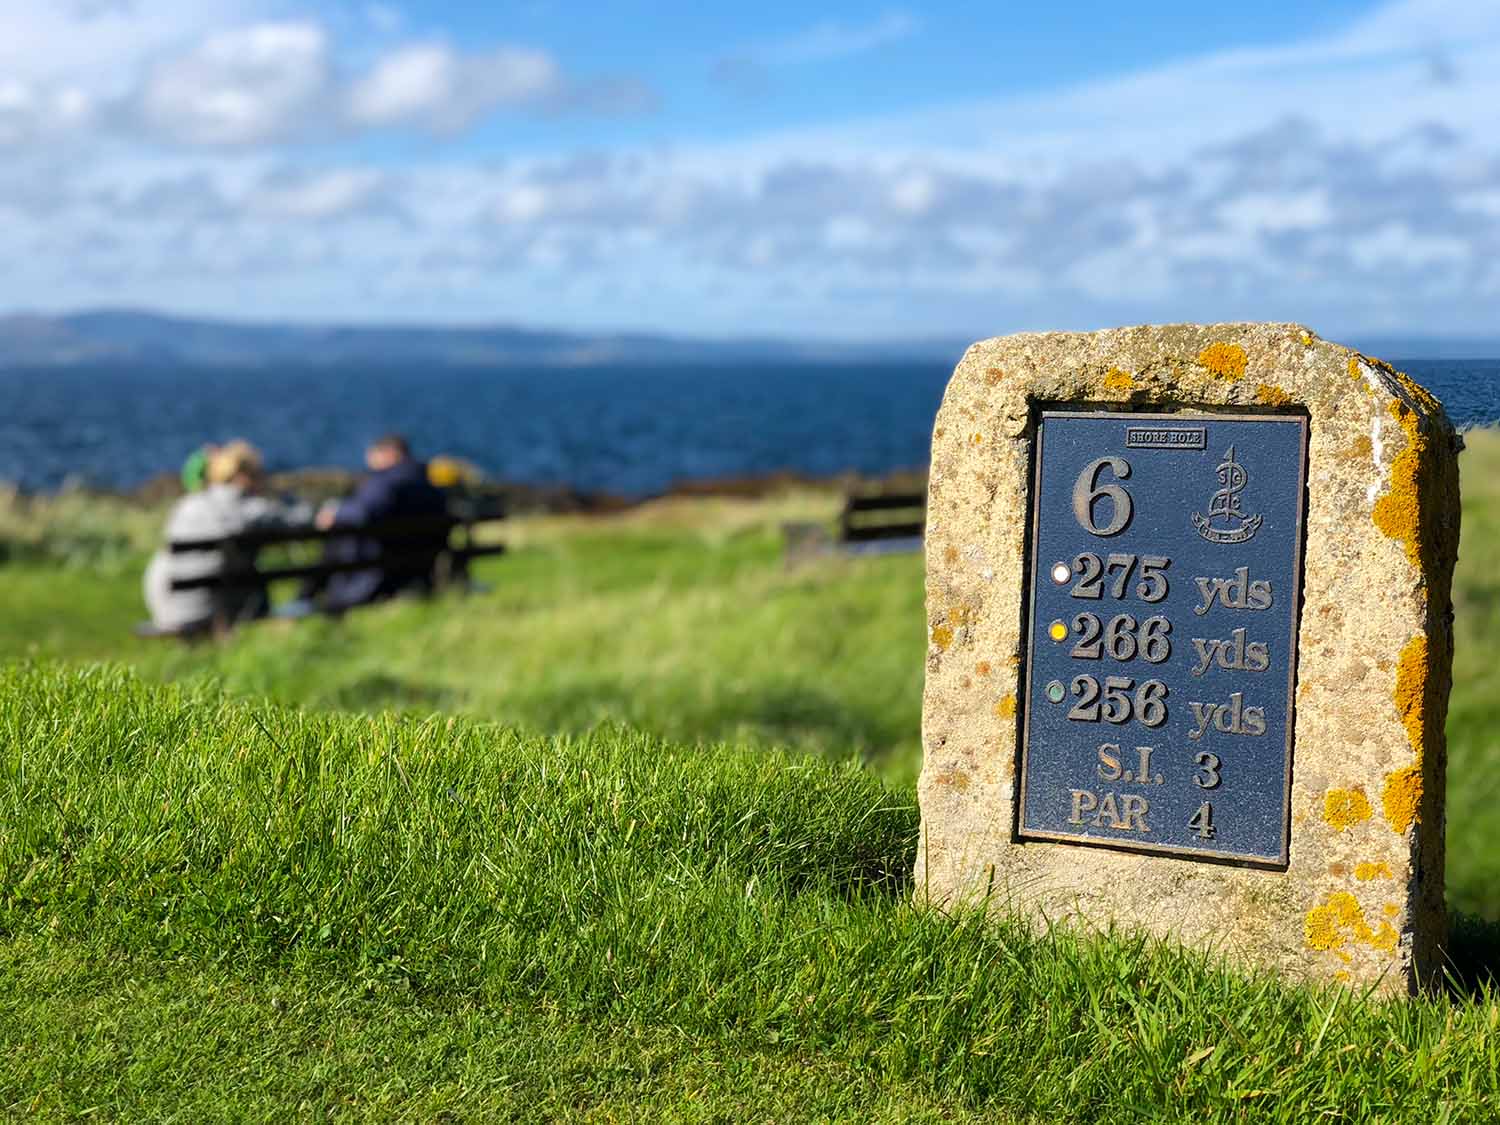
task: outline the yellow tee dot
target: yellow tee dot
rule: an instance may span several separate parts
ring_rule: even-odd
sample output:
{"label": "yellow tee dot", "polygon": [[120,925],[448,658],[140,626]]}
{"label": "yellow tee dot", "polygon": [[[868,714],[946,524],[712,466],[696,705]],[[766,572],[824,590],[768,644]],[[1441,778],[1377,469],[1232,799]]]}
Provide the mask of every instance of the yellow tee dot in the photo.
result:
{"label": "yellow tee dot", "polygon": [[1068,627],[1062,621],[1058,620],[1051,623],[1049,633],[1052,639],[1059,642],[1065,639],[1068,635]]}

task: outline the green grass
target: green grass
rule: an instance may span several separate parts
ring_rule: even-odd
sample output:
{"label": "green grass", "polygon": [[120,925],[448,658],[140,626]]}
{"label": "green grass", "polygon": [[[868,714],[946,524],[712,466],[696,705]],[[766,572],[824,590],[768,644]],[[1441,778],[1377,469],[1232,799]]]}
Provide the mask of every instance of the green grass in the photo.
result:
{"label": "green grass", "polygon": [[1193,955],[1131,938],[1083,941],[914,908],[908,884],[917,819],[908,795],[853,767],[732,748],[678,749],[641,733],[607,728],[579,738],[537,738],[466,720],[324,715],[226,698],[201,688],[151,686],[120,670],[14,666],[0,675],[0,980],[0,1106],[61,1114],[271,1116],[305,1102],[310,1116],[562,1114],[713,1116],[953,1117],[990,1110],[1045,1120],[1144,1119],[1480,1120],[1500,1109],[1500,1005],[1491,991],[1386,1003],[1238,977]]}
{"label": "green grass", "polygon": [[584,731],[603,721],[620,721],[680,742],[718,741],[791,746],[836,757],[860,756],[910,780],[921,758],[918,731],[924,648],[921,560],[912,555],[863,561],[833,560],[788,572],[782,565],[778,517],[803,512],[804,501],[673,505],[613,521],[520,520],[514,553],[477,571],[493,592],[476,597],[382,606],[335,622],[269,623],[242,631],[230,644],[187,647],[132,639],[129,629],[141,616],[137,570],[94,571],[21,564],[4,570],[0,601],[12,627],[0,636],[0,655],[124,660],[156,677],[211,679],[235,692],[330,709],[439,711],[491,717],[537,732]]}
{"label": "green grass", "polygon": [[1117,936],[1088,943],[925,914],[909,905],[924,640],[920,559],[828,560],[785,570],[776,522],[828,511],[827,497],[669,503],[610,520],[524,519],[509,530],[514,553],[483,568],[489,594],[383,606],[339,621],[255,626],[226,643],[189,648],[134,640],[140,566],[161,516],[77,498],[0,511],[0,876],[0,1114],[184,1119],[316,1117],[831,1119],[1496,1120],[1500,1009],[1485,980],[1500,967],[1500,853],[1492,845],[1500,753],[1500,437],[1477,433],[1463,459],[1464,531],[1455,592],[1457,651],[1449,725],[1448,898],[1456,913],[1454,993],[1393,1004],[1233,977],[1196,957]]}

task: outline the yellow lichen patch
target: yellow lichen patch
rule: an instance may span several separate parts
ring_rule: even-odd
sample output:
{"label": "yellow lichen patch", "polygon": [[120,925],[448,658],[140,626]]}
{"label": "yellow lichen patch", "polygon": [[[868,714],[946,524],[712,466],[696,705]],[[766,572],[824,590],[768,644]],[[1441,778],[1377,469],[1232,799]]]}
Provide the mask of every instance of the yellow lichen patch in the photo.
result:
{"label": "yellow lichen patch", "polygon": [[1205,347],[1198,355],[1198,362],[1217,377],[1230,381],[1238,381],[1244,376],[1247,365],[1247,358],[1244,349],[1238,345],[1216,342]]}
{"label": "yellow lichen patch", "polygon": [[1330,894],[1323,903],[1309,910],[1304,921],[1304,939],[1308,948],[1329,951],[1338,951],[1352,942],[1360,942],[1388,952],[1394,951],[1397,935],[1387,922],[1382,922],[1378,932],[1370,928],[1356,899],[1347,891],[1338,891]]}
{"label": "yellow lichen patch", "polygon": [[944,551],[944,559],[945,563],[952,565],[957,563],[959,556],[958,550],[952,546],[948,546]]}
{"label": "yellow lichen patch", "polygon": [[1401,541],[1405,546],[1409,561],[1420,568],[1422,561],[1422,520],[1421,469],[1428,442],[1420,431],[1413,413],[1397,401],[1389,404],[1391,413],[1407,432],[1407,444],[1391,465],[1389,489],[1375,502],[1373,517],[1376,526],[1389,537]]}
{"label": "yellow lichen patch", "polygon": [[984,440],[983,435],[978,432],[974,432],[970,438],[970,444],[974,446],[978,446],[982,444]]}
{"label": "yellow lichen patch", "polygon": [[953,769],[945,771],[935,776],[933,780],[935,785],[953,788],[961,792],[965,791],[969,788],[970,782],[969,774],[965,771]]}
{"label": "yellow lichen patch", "polygon": [[1299,339],[1304,346],[1312,346],[1315,341],[1313,334],[1306,330],[1302,330],[1299,335]]}
{"label": "yellow lichen patch", "polygon": [[935,625],[931,631],[932,643],[941,651],[946,651],[953,641],[953,630],[945,625]]}
{"label": "yellow lichen patch", "polygon": [[[1457,525],[1443,517],[1457,508],[1457,478],[1451,458],[1441,456],[1444,437],[1433,425],[1425,428],[1418,413],[1401,400],[1389,402],[1388,409],[1407,437],[1406,445],[1391,465],[1389,490],[1376,501],[1372,519],[1386,535],[1403,543],[1409,561],[1440,589],[1446,592]],[[1434,412],[1439,408],[1436,400],[1412,383],[1413,397],[1432,403]]]}
{"label": "yellow lichen patch", "polygon": [[1400,908],[1398,904],[1394,903],[1386,903],[1382,909],[1387,918],[1395,918],[1400,912]]}
{"label": "yellow lichen patch", "polygon": [[1383,806],[1386,819],[1396,832],[1403,833],[1419,819],[1423,785],[1420,762],[1387,774],[1383,796]]}
{"label": "yellow lichen patch", "polygon": [[1412,637],[1403,648],[1398,659],[1394,701],[1411,745],[1420,752],[1427,709],[1427,685],[1429,669],[1429,657],[1427,636],[1419,633]]}
{"label": "yellow lichen patch", "polygon": [[1356,865],[1354,871],[1356,879],[1367,882],[1377,878],[1392,879],[1393,874],[1388,864],[1383,861],[1378,862],[1361,862]]}
{"label": "yellow lichen patch", "polygon": [[1372,816],[1373,811],[1364,792],[1359,789],[1332,789],[1325,794],[1324,807],[1324,820],[1339,831],[1345,830],[1357,823],[1368,819]]}
{"label": "yellow lichen patch", "polygon": [[1256,398],[1260,403],[1273,406],[1282,406],[1292,402],[1292,396],[1282,389],[1271,384],[1259,383],[1256,389]]}
{"label": "yellow lichen patch", "polygon": [[1007,694],[998,701],[994,708],[995,715],[1001,719],[1012,719],[1016,712],[1016,698],[1014,694]]}
{"label": "yellow lichen patch", "polygon": [[1413,380],[1404,372],[1396,371],[1387,364],[1380,365],[1390,372],[1407,393],[1411,397],[1428,413],[1434,414],[1441,409],[1441,402],[1424,387]]}
{"label": "yellow lichen patch", "polygon": [[1309,910],[1304,921],[1304,936],[1306,945],[1310,948],[1322,950],[1335,950],[1347,944],[1350,936],[1344,932],[1361,926],[1368,931],[1356,900],[1346,892],[1336,892],[1324,903]]}
{"label": "yellow lichen patch", "polygon": [[1106,372],[1102,383],[1104,390],[1112,392],[1129,392],[1135,388],[1135,380],[1133,376],[1117,367],[1112,367]]}
{"label": "yellow lichen patch", "polygon": [[1373,448],[1370,437],[1366,435],[1359,435],[1349,447],[1349,455],[1354,459],[1362,461],[1372,457]]}
{"label": "yellow lichen patch", "polygon": [[1358,353],[1350,353],[1347,363],[1347,370],[1351,378],[1356,381],[1363,381],[1363,374]]}

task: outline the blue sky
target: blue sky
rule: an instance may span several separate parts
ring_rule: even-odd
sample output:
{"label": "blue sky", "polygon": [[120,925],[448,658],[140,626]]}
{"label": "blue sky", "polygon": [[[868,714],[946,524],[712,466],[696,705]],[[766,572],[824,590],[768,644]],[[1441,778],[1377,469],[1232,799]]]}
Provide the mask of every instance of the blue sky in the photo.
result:
{"label": "blue sky", "polygon": [[1325,3],[1197,4],[697,4],[299,0],[5,0],[0,22],[0,308],[48,311],[105,304],[249,318],[533,323],[577,328],[836,337],[973,337],[1017,330],[1179,320],[1300,319],[1328,334],[1495,335],[1500,326],[1500,7],[1494,0],[1331,0]]}

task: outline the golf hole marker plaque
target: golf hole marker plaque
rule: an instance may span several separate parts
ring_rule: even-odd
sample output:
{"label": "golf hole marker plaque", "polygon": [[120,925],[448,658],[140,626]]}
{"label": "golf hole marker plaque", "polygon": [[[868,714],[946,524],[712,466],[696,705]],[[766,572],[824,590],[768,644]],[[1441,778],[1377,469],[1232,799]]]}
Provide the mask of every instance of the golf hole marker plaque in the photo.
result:
{"label": "golf hole marker plaque", "polygon": [[1277,865],[1287,862],[1293,726],[1292,716],[1304,517],[1306,418],[1300,415],[1157,414],[1047,411],[1038,418],[1034,472],[1018,836]]}
{"label": "golf hole marker plaque", "polygon": [[916,895],[943,908],[966,902],[1043,927],[1120,928],[1196,947],[1229,964],[1388,992],[1404,991],[1443,965],[1445,725],[1453,643],[1450,588],[1458,540],[1457,439],[1437,399],[1396,370],[1293,324],[1150,325],[1085,333],[1027,333],[975,343],[957,366],[934,424],[925,542],[926,638]]}

